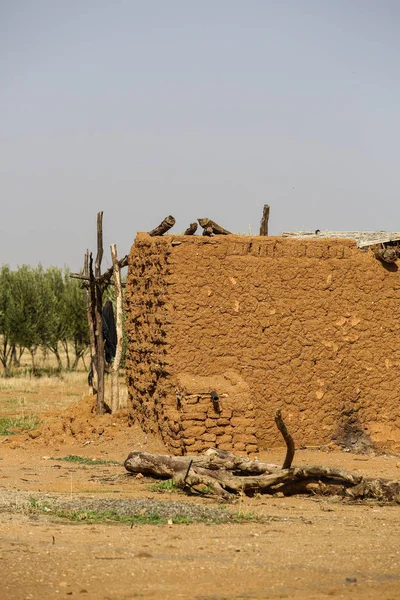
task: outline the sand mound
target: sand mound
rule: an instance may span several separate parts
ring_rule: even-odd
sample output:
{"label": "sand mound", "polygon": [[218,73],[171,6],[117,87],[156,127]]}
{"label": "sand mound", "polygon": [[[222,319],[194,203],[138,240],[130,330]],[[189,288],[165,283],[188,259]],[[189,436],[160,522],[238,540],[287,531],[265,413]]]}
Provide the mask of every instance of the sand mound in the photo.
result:
{"label": "sand mound", "polygon": [[114,439],[116,435],[131,428],[134,423],[127,409],[122,410],[113,415],[107,414],[100,416],[96,414],[96,396],[86,396],[80,401],[72,405],[62,412],[46,418],[46,421],[37,429],[29,433],[29,438],[38,442],[47,444],[67,442],[70,444],[73,439],[78,442],[91,441],[96,441],[101,437],[110,440]]}
{"label": "sand mound", "polygon": [[9,438],[10,444],[16,446],[28,442],[47,445],[57,445],[64,444],[73,445],[74,441],[78,443],[88,442],[93,443],[100,441],[112,440],[117,436],[131,431],[134,421],[126,408],[113,415],[107,414],[100,416],[96,414],[96,396],[86,396],[80,401],[72,405],[62,412],[48,415],[45,421],[36,429],[26,433]]}
{"label": "sand mound", "polygon": [[120,452],[123,448],[136,449],[145,449],[152,452],[165,452],[165,448],[160,440],[149,434],[145,434],[140,427],[133,419],[128,409],[123,409],[114,414],[96,415],[96,396],[87,396],[78,402],[71,405],[65,410],[61,412],[47,415],[44,422],[36,429],[19,435],[12,436],[3,440],[10,449],[25,447],[29,444],[35,447],[44,446],[58,449],[74,446],[91,446],[102,447],[107,453]]}

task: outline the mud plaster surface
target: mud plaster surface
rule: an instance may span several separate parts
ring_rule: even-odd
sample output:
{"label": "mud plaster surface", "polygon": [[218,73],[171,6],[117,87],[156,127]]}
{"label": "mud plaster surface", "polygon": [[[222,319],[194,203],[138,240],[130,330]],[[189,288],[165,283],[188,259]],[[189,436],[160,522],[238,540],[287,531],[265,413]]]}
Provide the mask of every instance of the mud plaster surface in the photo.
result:
{"label": "mud plaster surface", "polygon": [[[329,444],[333,441],[360,448],[371,445],[392,450],[400,450],[400,405],[398,399],[400,376],[400,277],[396,265],[386,267],[369,252],[361,252],[351,240],[302,240],[233,236],[209,238],[170,235],[158,239],[139,233],[131,252],[127,286],[127,327],[129,339],[127,369],[130,400],[133,411],[145,430],[157,433],[172,453],[198,452],[211,445],[249,453],[281,443],[271,418],[276,407],[281,407],[297,446]],[[212,389],[219,394],[218,407],[209,399]]]}

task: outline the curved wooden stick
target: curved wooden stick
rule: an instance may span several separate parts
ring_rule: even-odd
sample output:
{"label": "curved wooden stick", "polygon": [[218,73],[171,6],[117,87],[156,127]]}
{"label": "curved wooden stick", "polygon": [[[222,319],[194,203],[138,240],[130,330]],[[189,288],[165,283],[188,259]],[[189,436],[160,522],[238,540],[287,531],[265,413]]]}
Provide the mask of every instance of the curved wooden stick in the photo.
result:
{"label": "curved wooden stick", "polygon": [[282,435],[285,441],[287,447],[287,451],[285,459],[282,468],[284,469],[288,469],[291,467],[295,452],[295,446],[294,441],[292,437],[289,433],[281,415],[281,410],[277,408],[274,419],[278,429]]}

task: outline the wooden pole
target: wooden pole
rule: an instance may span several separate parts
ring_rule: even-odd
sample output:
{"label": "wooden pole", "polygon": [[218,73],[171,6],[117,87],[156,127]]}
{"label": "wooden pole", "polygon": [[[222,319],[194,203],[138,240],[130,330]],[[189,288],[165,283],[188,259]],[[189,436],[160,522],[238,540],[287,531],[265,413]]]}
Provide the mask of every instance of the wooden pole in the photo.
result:
{"label": "wooden pole", "polygon": [[[87,316],[89,332],[90,345],[91,367],[93,375],[92,378],[92,382],[89,384],[90,388],[90,393],[93,395],[97,389],[97,380],[96,357],[95,323],[94,316],[94,304],[92,307],[91,295],[92,287],[86,285],[85,288],[86,300]],[[83,273],[86,278],[89,279],[89,251],[86,250],[84,261],[84,269]]]}
{"label": "wooden pole", "polygon": [[122,291],[120,270],[120,266],[117,255],[117,249],[116,244],[111,244],[111,253],[114,271],[113,277],[114,281],[116,298],[116,319],[117,341],[116,354],[112,365],[111,380],[111,410],[114,414],[119,408],[119,369],[122,357],[123,337],[123,308]]}
{"label": "wooden pole", "polygon": [[263,210],[263,215],[261,220],[260,229],[260,236],[268,236],[268,226],[270,210],[270,206],[266,204],[265,203]]}
{"label": "wooden pole", "polygon": [[104,346],[102,319],[102,288],[97,279],[101,277],[101,264],[103,256],[103,232],[102,225],[103,213],[101,210],[97,215],[97,253],[95,265],[95,288],[96,304],[95,308],[96,318],[96,360],[98,384],[97,387],[97,414],[101,415],[105,413],[104,392],[104,373],[105,369]]}
{"label": "wooden pole", "polygon": [[96,331],[97,327],[96,314],[96,288],[94,272],[93,265],[93,256],[90,251],[89,258],[89,282],[90,302],[91,320],[93,324],[94,342],[93,369],[93,373],[95,373],[96,389],[96,395],[97,393],[98,384],[97,361],[97,338]]}

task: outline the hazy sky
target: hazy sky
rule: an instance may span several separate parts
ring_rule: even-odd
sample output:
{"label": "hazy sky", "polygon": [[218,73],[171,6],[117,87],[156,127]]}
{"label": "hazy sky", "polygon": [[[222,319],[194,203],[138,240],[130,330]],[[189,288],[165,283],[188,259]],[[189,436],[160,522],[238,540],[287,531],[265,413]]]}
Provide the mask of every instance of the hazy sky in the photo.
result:
{"label": "hazy sky", "polygon": [[270,233],[294,229],[400,229],[400,1],[395,0],[0,0],[0,183],[1,187],[0,264],[53,264],[79,270],[86,247],[95,251],[96,211],[104,210],[106,266],[110,264],[108,245],[116,241],[120,255],[127,253],[137,231],[148,231],[170,213],[178,220],[173,231],[181,232],[197,217],[208,216],[234,232],[258,232],[263,203],[271,204]]}

